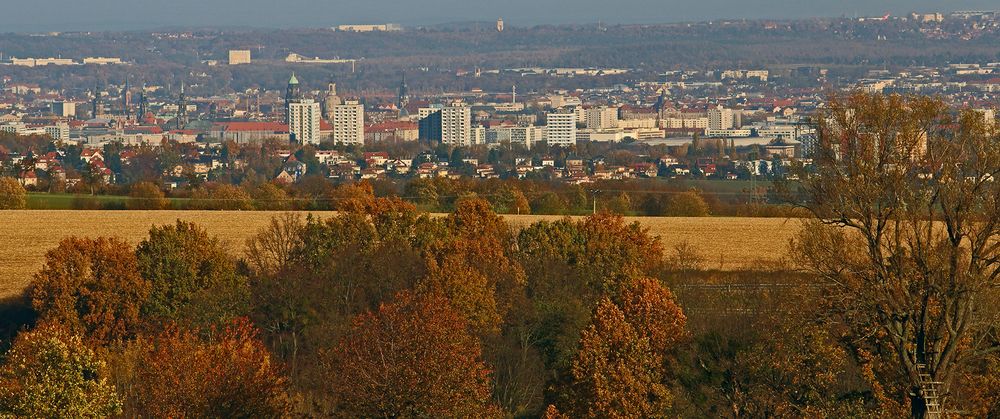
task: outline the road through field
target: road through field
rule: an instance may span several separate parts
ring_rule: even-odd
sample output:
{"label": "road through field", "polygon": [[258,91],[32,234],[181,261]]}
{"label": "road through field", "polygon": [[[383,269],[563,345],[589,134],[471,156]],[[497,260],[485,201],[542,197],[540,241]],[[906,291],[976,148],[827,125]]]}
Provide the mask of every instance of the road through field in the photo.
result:
{"label": "road through field", "polygon": [[[45,252],[56,246],[61,239],[71,236],[117,236],[135,244],[143,239],[151,226],[171,223],[178,219],[195,222],[205,227],[209,232],[225,241],[234,254],[241,254],[244,241],[267,223],[275,212],[253,211],[107,211],[67,210],[26,210],[22,211],[0,211],[0,298],[21,292],[43,263]],[[746,269],[769,269],[786,262],[788,241],[799,229],[800,221],[775,218],[708,217],[703,218],[630,217],[628,221],[637,221],[649,228],[652,234],[660,236],[669,252],[676,245],[686,242],[705,258],[707,268],[727,270]],[[513,228],[520,228],[540,220],[558,220],[559,216],[506,215]],[[319,216],[331,216],[331,212],[319,212]]]}

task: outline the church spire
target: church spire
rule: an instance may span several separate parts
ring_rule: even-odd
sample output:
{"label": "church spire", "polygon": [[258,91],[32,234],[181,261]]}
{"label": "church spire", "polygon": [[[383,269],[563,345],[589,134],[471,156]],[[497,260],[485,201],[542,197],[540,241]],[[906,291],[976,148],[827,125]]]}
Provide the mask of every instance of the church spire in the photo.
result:
{"label": "church spire", "polygon": [[301,92],[299,84],[299,81],[293,72],[290,78],[286,89],[285,100],[285,124],[289,123],[290,102],[301,99]]}
{"label": "church spire", "polygon": [[188,120],[187,115],[187,104],[185,92],[186,82],[182,80],[181,85],[180,92],[178,96],[177,109],[176,124],[178,129],[182,128],[186,125]]}
{"label": "church spire", "polygon": [[126,119],[127,120],[131,119],[131,101],[132,103],[131,89],[128,75],[126,75],[122,92],[121,99],[122,112]]}
{"label": "church spire", "polygon": [[408,87],[405,78],[405,72],[401,74],[401,82],[399,86],[398,92],[397,105],[401,113],[405,113],[405,107],[408,105],[409,101]]}

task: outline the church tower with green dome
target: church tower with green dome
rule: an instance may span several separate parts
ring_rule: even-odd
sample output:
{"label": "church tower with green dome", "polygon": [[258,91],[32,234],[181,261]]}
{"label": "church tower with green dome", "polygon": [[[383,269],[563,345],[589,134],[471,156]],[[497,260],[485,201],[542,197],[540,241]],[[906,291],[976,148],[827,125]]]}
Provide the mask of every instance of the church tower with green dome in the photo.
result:
{"label": "church tower with green dome", "polygon": [[301,99],[301,92],[298,80],[293,72],[290,78],[286,89],[285,100],[285,123],[288,124],[289,122],[289,115],[290,103],[295,100]]}

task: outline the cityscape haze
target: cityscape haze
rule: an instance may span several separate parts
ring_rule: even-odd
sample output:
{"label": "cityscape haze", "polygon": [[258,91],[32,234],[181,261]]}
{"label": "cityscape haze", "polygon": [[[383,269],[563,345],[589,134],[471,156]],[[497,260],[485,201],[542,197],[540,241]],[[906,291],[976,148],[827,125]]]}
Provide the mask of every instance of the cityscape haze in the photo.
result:
{"label": "cityscape haze", "polygon": [[0,418],[630,418],[1000,418],[1000,5],[993,1],[588,0],[510,1],[176,0],[6,0],[0,11]]}
{"label": "cityscape haze", "polygon": [[247,27],[270,28],[323,27],[349,23],[396,22],[411,26],[433,25],[452,22],[491,21],[497,16],[505,16],[508,25],[519,26],[547,24],[624,23],[662,23],[727,19],[785,19],[819,17],[900,15],[916,10],[928,10],[946,6],[952,10],[993,10],[997,4],[990,0],[958,0],[945,3],[928,0],[835,1],[765,0],[740,1],[720,0],[701,1],[689,0],[625,0],[612,2],[593,0],[554,0],[539,2],[525,0],[491,1],[428,0],[416,1],[372,2],[352,0],[216,0],[200,1],[192,0],[158,1],[95,0],[87,1],[58,0],[30,3],[8,0],[0,17],[0,28],[6,32],[131,30],[188,27]]}

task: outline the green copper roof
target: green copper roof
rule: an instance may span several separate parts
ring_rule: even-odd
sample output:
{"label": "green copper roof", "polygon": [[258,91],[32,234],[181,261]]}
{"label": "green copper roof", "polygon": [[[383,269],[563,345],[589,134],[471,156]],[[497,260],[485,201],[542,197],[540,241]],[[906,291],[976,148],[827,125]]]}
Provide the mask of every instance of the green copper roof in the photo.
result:
{"label": "green copper roof", "polygon": [[299,82],[296,77],[294,73],[292,73],[291,77],[288,83],[289,85],[298,84],[299,84]]}

